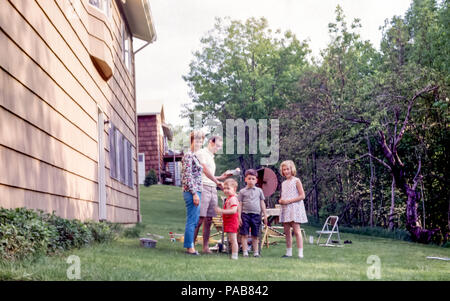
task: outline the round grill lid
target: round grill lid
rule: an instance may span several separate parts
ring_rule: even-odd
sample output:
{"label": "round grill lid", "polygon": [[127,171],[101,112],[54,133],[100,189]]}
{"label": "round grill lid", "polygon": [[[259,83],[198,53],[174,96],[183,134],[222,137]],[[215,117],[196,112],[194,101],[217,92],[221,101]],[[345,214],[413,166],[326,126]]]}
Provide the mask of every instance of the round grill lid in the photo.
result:
{"label": "round grill lid", "polygon": [[272,169],[268,168],[264,168],[257,170],[258,174],[258,179],[257,184],[256,186],[260,187],[263,191],[264,195],[266,198],[271,196],[276,190],[278,185],[278,181],[277,177],[275,173]]}

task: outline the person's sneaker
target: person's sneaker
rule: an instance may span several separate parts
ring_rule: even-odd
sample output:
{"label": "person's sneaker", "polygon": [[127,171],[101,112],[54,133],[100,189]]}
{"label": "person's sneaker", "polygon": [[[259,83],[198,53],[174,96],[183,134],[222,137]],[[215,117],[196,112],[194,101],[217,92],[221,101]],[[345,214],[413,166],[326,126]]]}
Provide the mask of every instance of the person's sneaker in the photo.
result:
{"label": "person's sneaker", "polygon": [[246,255],[243,255],[243,257],[248,258],[249,257],[247,253]]}
{"label": "person's sneaker", "polygon": [[289,258],[293,256],[283,255],[282,258]]}
{"label": "person's sneaker", "polygon": [[255,254],[253,257],[261,257],[259,254]]}

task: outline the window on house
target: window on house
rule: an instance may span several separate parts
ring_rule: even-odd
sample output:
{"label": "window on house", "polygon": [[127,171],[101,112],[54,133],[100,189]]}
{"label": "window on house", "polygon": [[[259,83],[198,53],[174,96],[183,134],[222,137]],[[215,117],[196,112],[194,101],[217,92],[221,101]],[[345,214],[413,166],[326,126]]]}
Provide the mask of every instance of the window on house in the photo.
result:
{"label": "window on house", "polygon": [[103,12],[106,16],[110,17],[111,15],[111,0],[89,0],[89,4],[90,4],[98,9]]}
{"label": "window on house", "polygon": [[131,74],[132,72],[132,59],[131,46],[132,40],[131,42],[131,37],[124,22],[122,22],[122,46],[123,56],[122,58],[125,65]]}
{"label": "window on house", "polygon": [[109,134],[110,134],[109,140],[110,144],[110,176],[116,180],[120,182],[133,188],[134,182],[133,176],[132,153],[132,145],[115,126],[111,123]]}

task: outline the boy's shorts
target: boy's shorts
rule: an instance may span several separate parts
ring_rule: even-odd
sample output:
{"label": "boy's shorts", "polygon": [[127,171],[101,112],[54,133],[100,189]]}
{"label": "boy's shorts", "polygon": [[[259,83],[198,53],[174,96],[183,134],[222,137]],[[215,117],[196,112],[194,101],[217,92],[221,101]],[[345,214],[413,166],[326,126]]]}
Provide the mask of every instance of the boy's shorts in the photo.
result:
{"label": "boy's shorts", "polygon": [[248,235],[249,233],[249,228],[251,228],[251,236],[257,237],[259,234],[261,223],[261,216],[260,214],[248,213],[242,213],[241,217],[242,221],[242,225],[240,229],[240,234],[243,235]]}

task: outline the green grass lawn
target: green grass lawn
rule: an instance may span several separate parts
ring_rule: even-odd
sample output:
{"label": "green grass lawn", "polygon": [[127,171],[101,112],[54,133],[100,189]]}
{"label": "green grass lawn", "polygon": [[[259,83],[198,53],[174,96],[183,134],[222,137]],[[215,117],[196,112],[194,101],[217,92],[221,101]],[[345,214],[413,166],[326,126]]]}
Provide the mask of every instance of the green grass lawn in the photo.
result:
{"label": "green grass lawn", "polygon": [[[168,232],[184,233],[185,208],[180,187],[156,185],[149,188],[141,187],[141,207],[144,227],[143,234],[152,233],[165,236],[157,242],[157,248],[151,249],[141,247],[137,238],[131,239],[121,238],[111,243],[99,244],[51,257],[42,257],[32,262],[0,263],[0,280],[67,280],[66,271],[70,265],[66,261],[69,255],[78,255],[81,263],[81,280],[303,280],[368,280],[367,275],[368,264],[366,259],[371,255],[379,256],[381,263],[381,280],[450,280],[450,262],[426,259],[427,256],[450,257],[450,249],[434,246],[411,243],[389,239],[342,233],[340,238],[354,242],[341,248],[329,248],[305,243],[304,252],[305,257],[301,260],[296,257],[286,259],[281,257],[285,251],[284,241],[280,240],[278,244],[262,249],[262,258],[241,258],[234,262],[225,254],[206,255],[198,257],[186,255],[181,242],[171,243]],[[306,235],[313,235],[316,228],[305,226]]]}

